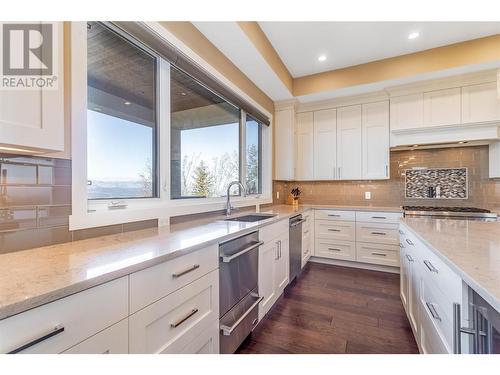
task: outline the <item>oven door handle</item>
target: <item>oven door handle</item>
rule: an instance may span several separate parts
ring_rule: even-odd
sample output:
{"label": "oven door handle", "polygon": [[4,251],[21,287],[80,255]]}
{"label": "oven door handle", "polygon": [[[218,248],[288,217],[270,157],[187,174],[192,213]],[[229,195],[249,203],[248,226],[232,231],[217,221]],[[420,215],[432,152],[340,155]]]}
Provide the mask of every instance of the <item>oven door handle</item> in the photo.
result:
{"label": "oven door handle", "polygon": [[259,247],[265,243],[262,241],[260,241],[242,250],[241,251],[229,256],[221,256],[222,260],[224,263],[228,263],[232,261],[234,259],[258,247]]}
{"label": "oven door handle", "polygon": [[230,336],[232,333],[237,327],[246,317],[264,298],[264,296],[260,296],[250,307],[232,326],[221,325],[220,328],[224,336]]}

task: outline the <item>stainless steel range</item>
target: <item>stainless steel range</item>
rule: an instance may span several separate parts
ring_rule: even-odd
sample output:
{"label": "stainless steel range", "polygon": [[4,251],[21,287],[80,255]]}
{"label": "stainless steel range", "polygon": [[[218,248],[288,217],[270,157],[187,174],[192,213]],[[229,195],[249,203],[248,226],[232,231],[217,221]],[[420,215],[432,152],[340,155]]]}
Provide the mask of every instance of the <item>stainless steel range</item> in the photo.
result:
{"label": "stainless steel range", "polygon": [[464,219],[471,220],[493,221],[497,221],[497,214],[491,212],[491,211],[484,209],[468,207],[444,207],[422,206],[402,206],[405,216],[426,216],[436,218]]}

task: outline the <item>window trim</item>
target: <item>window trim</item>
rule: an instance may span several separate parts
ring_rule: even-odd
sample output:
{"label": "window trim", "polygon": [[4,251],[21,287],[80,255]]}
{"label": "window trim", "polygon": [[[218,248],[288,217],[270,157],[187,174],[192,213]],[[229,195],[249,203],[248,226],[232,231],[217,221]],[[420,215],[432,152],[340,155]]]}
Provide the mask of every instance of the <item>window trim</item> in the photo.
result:
{"label": "window trim", "polygon": [[[106,201],[89,201],[87,191],[87,126],[86,122],[87,100],[87,35],[86,22],[71,22],[71,45],[80,47],[71,49],[71,139],[72,161],[72,215],[70,215],[70,230],[89,228],[158,218],[160,226],[168,225],[170,216],[207,212],[224,209],[226,197],[191,199],[170,199],[170,64],[162,58],[159,58],[160,72],[168,84],[160,85],[157,100],[161,101],[158,111],[158,144],[159,198],[137,198],[133,200],[124,200],[128,204],[126,209],[109,210]],[[260,109],[270,118],[271,126],[262,126],[262,194],[243,197],[237,196],[232,199],[234,207],[246,207],[272,203],[272,142],[273,138],[272,129],[273,116],[235,85],[192,51],[157,22],[146,22],[147,27],[154,31],[158,37],[174,45],[227,86]]]}

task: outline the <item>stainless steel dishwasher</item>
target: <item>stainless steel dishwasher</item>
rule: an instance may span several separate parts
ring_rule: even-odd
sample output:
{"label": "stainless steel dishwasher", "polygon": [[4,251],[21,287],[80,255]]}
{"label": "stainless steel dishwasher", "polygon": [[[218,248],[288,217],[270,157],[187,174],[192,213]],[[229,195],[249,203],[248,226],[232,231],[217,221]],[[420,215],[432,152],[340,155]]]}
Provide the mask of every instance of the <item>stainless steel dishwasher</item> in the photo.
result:
{"label": "stainless steel dishwasher", "polygon": [[302,250],[302,224],[305,220],[301,214],[294,216],[289,219],[289,250],[290,268],[289,277],[290,283],[299,275],[301,270]]}
{"label": "stainless steel dishwasher", "polygon": [[258,321],[258,305],[262,299],[258,294],[258,249],[264,243],[259,238],[258,231],[219,244],[219,298],[220,320],[220,353],[233,353],[253,329]]}

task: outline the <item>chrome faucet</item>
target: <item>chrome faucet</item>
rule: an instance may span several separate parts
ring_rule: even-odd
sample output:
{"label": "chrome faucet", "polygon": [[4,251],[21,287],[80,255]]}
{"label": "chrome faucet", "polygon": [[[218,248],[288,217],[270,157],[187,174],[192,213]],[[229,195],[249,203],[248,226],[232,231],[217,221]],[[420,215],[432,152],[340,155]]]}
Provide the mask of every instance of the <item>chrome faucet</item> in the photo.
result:
{"label": "chrome faucet", "polygon": [[246,189],[244,185],[239,181],[232,181],[234,182],[230,182],[227,188],[227,192],[226,211],[226,215],[229,216],[231,215],[231,211],[233,208],[230,201],[230,196],[231,198],[230,192],[230,188],[234,185],[238,185],[240,186],[242,191],[243,197],[246,197]]}

